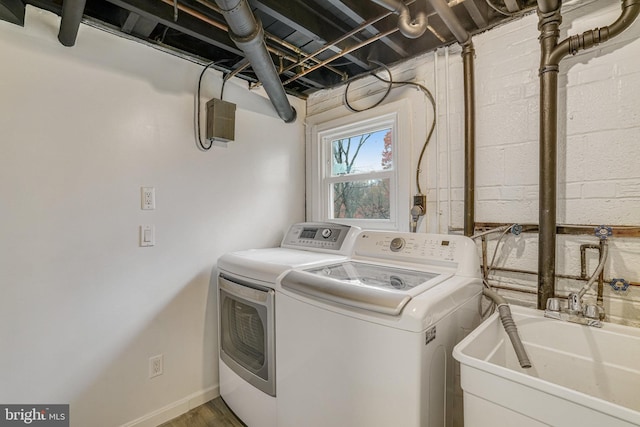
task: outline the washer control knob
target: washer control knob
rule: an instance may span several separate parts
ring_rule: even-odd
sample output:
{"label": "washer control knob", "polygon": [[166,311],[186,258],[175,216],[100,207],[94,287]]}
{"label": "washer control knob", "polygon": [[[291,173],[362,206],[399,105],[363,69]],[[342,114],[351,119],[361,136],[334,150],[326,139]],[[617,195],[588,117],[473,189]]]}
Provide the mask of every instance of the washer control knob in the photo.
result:
{"label": "washer control knob", "polygon": [[390,250],[393,252],[397,252],[401,250],[405,245],[405,241],[403,238],[397,237],[392,240],[390,244]]}
{"label": "washer control knob", "polygon": [[322,237],[326,239],[330,237],[332,233],[331,229],[327,228],[324,228],[321,233]]}

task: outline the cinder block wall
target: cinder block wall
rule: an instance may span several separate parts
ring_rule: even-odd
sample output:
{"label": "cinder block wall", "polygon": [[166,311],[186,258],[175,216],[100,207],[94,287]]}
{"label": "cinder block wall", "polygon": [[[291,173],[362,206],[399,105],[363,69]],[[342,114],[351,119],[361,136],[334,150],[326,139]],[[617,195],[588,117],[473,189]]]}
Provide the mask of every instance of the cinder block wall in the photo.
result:
{"label": "cinder block wall", "polygon": [[[640,225],[640,71],[640,22],[636,22],[629,30],[607,43],[564,60],[560,66],[558,166],[558,223],[570,224]],[[476,53],[476,222],[538,223],[539,46],[536,13],[532,14],[474,37]],[[462,64],[459,47],[455,45],[400,64],[393,69],[394,80],[412,79],[428,86],[437,98],[437,131],[428,148],[424,176],[428,186],[428,213],[419,230],[444,233],[463,226],[463,140],[464,136]],[[613,23],[620,13],[620,2],[616,0],[581,1],[563,12],[562,38]],[[640,239],[613,238],[610,242],[610,256],[605,268],[605,277],[640,282]],[[505,237],[496,254],[495,265],[537,271],[538,234]],[[605,289],[605,307],[610,320],[640,326],[640,289],[634,286],[624,293],[616,293],[607,285]],[[430,106],[411,89],[395,89],[389,98],[408,97],[413,101],[413,164],[398,166],[414,168],[432,115]],[[580,275],[580,244],[597,242],[595,236],[558,236],[557,273]],[[535,306],[537,281],[536,275],[501,273],[496,282],[522,291],[502,291],[510,300]],[[308,115],[340,108],[344,87],[315,94],[308,99]],[[385,88],[373,79],[364,79],[351,85],[349,99],[377,99]],[[560,294],[581,288],[583,282],[559,279],[557,287]],[[596,251],[587,251],[587,272],[593,272],[598,262]],[[494,251],[496,239],[489,242],[489,262]]]}

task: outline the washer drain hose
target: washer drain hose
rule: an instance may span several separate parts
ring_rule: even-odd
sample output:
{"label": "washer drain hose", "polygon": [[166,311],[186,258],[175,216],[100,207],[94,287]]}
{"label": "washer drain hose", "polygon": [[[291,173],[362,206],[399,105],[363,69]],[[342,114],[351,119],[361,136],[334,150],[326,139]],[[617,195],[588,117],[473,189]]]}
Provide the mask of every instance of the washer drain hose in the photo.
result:
{"label": "washer drain hose", "polygon": [[497,306],[500,318],[506,333],[509,337],[521,367],[524,368],[529,368],[532,366],[525,349],[519,336],[515,322],[512,317],[510,307],[504,298],[495,292],[486,288],[482,291],[484,295],[492,300]]}

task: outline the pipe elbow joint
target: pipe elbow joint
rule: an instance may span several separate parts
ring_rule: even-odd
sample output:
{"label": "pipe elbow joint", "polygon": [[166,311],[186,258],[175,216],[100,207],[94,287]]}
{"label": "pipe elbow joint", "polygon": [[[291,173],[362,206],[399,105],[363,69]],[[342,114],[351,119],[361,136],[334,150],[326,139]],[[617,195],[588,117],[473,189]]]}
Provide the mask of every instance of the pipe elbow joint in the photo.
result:
{"label": "pipe elbow joint", "polygon": [[414,39],[420,37],[425,33],[427,26],[427,15],[423,12],[419,12],[416,17],[416,18],[412,20],[409,11],[405,10],[400,13],[398,22],[398,26],[399,30],[405,37]]}

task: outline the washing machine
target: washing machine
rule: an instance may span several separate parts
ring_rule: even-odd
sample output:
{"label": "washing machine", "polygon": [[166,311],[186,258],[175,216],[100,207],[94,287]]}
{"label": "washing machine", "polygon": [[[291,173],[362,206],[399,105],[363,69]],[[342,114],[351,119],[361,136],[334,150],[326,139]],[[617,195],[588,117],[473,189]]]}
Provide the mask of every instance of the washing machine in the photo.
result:
{"label": "washing machine", "polygon": [[276,346],[278,350],[278,369],[276,373],[278,389],[277,427],[389,427],[436,427],[462,425],[462,392],[459,386],[459,370],[452,357],[452,348],[480,323],[481,275],[476,247],[471,239],[464,236],[363,231],[356,238],[352,258],[294,269],[280,275],[276,289],[278,304],[276,315]]}
{"label": "washing machine", "polygon": [[249,427],[276,427],[276,399],[278,391],[276,386],[277,356],[274,334],[276,304],[274,287],[278,275],[292,268],[344,260],[351,251],[359,228],[336,224],[316,223],[299,223],[291,226],[282,241],[280,247],[248,250],[228,253],[218,259],[219,367],[220,394],[232,411]]}

